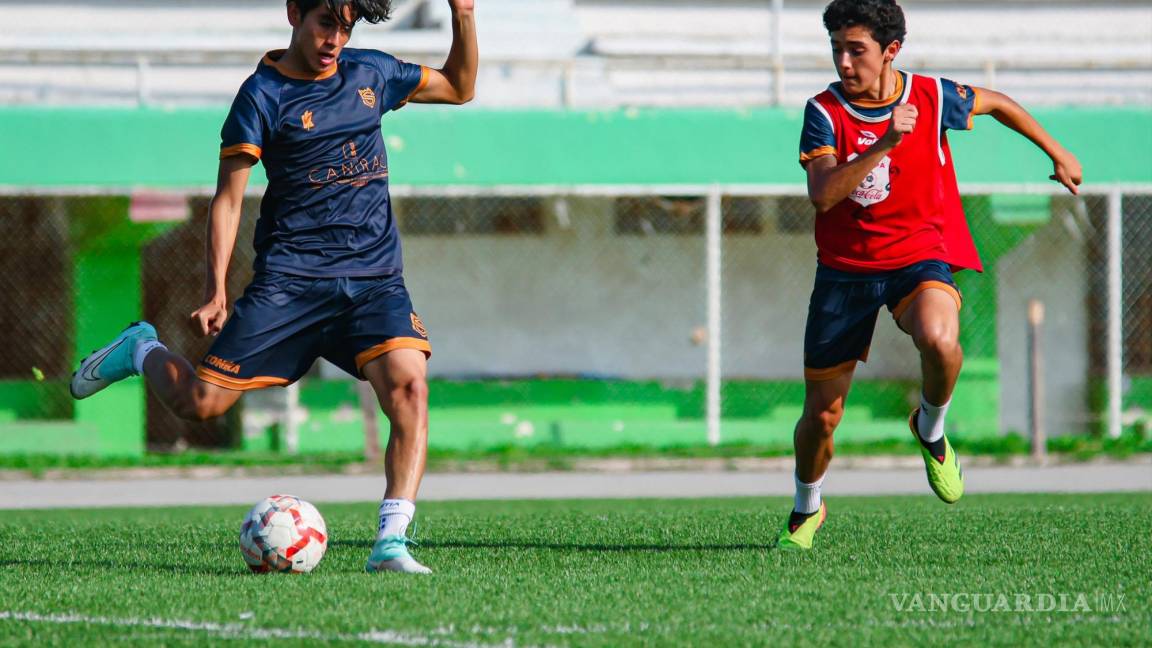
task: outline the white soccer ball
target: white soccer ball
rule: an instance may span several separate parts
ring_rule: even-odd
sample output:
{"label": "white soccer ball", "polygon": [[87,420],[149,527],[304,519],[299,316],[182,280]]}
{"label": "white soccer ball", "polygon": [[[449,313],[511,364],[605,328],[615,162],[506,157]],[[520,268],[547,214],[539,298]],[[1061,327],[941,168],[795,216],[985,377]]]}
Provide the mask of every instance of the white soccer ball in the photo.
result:
{"label": "white soccer ball", "polygon": [[241,552],[245,561],[254,572],[280,572],[305,573],[313,570],[325,554],[328,539],[326,525],[318,510],[310,503],[290,495],[275,495],[258,502],[246,515],[241,527],[239,540]]}

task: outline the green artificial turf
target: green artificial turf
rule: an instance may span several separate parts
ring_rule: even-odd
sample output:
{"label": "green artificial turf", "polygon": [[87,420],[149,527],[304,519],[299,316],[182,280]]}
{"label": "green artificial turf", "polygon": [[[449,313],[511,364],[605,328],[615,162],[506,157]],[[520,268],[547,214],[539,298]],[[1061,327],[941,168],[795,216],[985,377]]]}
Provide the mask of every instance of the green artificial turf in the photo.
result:
{"label": "green artificial turf", "polygon": [[828,520],[810,553],[783,553],[770,547],[791,502],[782,498],[671,500],[463,502],[421,503],[418,557],[437,571],[431,577],[362,574],[375,524],[375,504],[319,504],[332,535],[327,555],[314,573],[302,576],[249,574],[235,544],[243,507],[11,511],[0,517],[0,643],[97,645],[126,640],[137,644],[204,645],[235,642],[441,646],[810,645],[1147,645],[1152,638],[1151,493],[1115,495],[971,495],[950,508],[927,496],[830,499]]}

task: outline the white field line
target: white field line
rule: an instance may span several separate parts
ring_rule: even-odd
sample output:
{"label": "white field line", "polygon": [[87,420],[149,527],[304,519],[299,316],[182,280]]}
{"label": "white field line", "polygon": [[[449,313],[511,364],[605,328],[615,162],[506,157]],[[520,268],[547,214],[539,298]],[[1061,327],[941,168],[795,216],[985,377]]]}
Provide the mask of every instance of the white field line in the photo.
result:
{"label": "white field line", "polygon": [[422,646],[452,648],[514,648],[516,643],[510,638],[496,644],[484,644],[451,640],[413,633],[388,630],[374,630],[358,633],[325,633],[317,631],[254,627],[237,623],[220,623],[158,618],[126,618],[96,617],[74,614],[41,614],[33,612],[0,611],[0,621],[7,620],[51,624],[79,624],[98,625],[123,628],[155,628],[201,632],[229,639],[308,639],[326,642],[346,641],[408,646]]}
{"label": "white field line", "polygon": [[[451,625],[434,629],[426,635],[388,630],[374,630],[358,633],[326,633],[317,631],[254,627],[237,623],[221,623],[155,618],[148,619],[96,617],[73,614],[40,614],[32,612],[0,611],[0,621],[8,620],[52,624],[87,624],[126,628],[145,628],[183,630],[210,634],[227,639],[308,639],[326,642],[363,642],[388,645],[441,647],[448,648],[515,648],[517,644],[511,637],[496,643],[479,643],[438,638],[432,635],[452,634],[461,630],[476,635],[504,635],[517,633],[517,629],[474,625],[465,629]],[[876,620],[848,622],[792,624],[785,622],[763,622],[744,627],[759,633],[775,631],[858,630],[866,628],[925,629],[971,628],[982,625],[997,615],[980,614],[957,620],[924,618]],[[541,626],[536,629],[545,634],[576,636],[618,632],[634,636],[638,633],[675,634],[685,629],[646,623],[629,623]],[[1058,619],[1075,625],[1113,624],[1132,620],[1116,615],[1067,615]],[[1036,623],[1051,624],[1051,615],[1015,613],[999,616],[1010,624],[1027,626]],[[708,624],[694,627],[689,630],[715,632],[733,628]]]}

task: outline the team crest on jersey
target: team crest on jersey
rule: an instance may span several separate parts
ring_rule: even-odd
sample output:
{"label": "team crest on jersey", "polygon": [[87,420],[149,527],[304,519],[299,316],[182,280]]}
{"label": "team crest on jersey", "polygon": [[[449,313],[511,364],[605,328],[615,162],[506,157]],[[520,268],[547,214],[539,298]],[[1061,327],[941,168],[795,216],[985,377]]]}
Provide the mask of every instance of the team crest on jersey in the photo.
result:
{"label": "team crest on jersey", "polygon": [[421,335],[422,337],[427,338],[428,334],[426,329],[418,315],[411,313],[410,316],[413,329]]}
{"label": "team crest on jersey", "polygon": [[962,100],[966,100],[968,94],[967,87],[959,84],[955,84],[955,88],[957,93]]}
{"label": "team crest on jersey", "polygon": [[370,108],[374,108],[376,104],[376,96],[374,92],[371,88],[365,87],[358,90],[358,93],[364,105]]}
{"label": "team crest on jersey", "polygon": [[306,130],[312,130],[315,126],[313,122],[313,112],[310,110],[304,112],[301,118],[303,128]]}
{"label": "team crest on jersey", "polygon": [[[890,173],[891,159],[886,155],[869,173],[861,183],[852,192],[849,196],[850,199],[865,207],[878,203],[888,198],[891,189],[890,180]],[[849,162],[859,156],[854,153],[847,158]]]}

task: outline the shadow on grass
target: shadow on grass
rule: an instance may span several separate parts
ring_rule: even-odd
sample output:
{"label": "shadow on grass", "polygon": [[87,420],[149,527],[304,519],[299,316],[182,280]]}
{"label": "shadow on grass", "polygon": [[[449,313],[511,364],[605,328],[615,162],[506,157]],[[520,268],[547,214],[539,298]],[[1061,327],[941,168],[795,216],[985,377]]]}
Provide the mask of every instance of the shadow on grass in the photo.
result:
{"label": "shadow on grass", "polygon": [[146,573],[164,572],[187,575],[228,576],[246,575],[252,573],[242,565],[231,569],[204,567],[193,565],[182,565],[143,563],[125,563],[109,561],[99,561],[65,562],[56,560],[36,559],[0,559],[0,568],[11,567],[31,567],[39,570],[75,573],[76,567],[89,567],[111,571]]}
{"label": "shadow on grass", "polygon": [[[660,552],[733,551],[766,550],[773,548],[774,542],[756,543],[700,544],[684,545],[639,543],[629,544],[594,543],[590,544],[536,541],[528,540],[494,541],[468,541],[446,540],[440,541],[422,540],[417,543],[421,549],[536,549],[599,552]],[[364,549],[371,549],[373,542],[368,540],[362,541],[338,541],[330,541],[329,546]]]}

